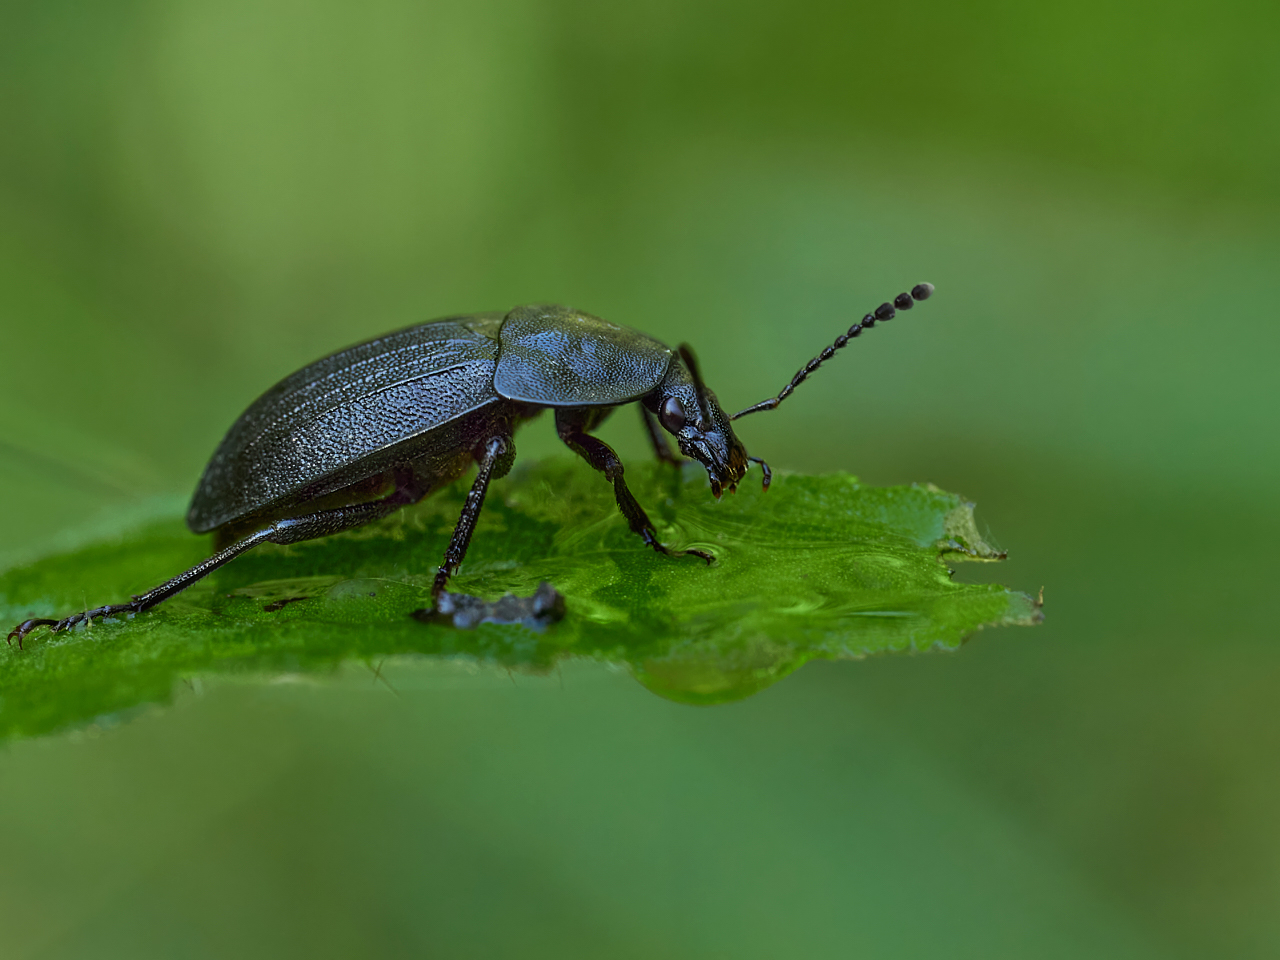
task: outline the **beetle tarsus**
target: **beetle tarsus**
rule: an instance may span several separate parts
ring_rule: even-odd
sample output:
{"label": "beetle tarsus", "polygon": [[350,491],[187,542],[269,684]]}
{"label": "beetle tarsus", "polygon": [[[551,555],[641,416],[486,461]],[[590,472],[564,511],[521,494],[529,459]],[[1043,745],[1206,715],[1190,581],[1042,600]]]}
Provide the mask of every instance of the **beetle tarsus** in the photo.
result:
{"label": "beetle tarsus", "polygon": [[716,556],[694,548],[676,549],[667,546],[657,539],[655,532],[650,528],[641,533],[646,544],[662,555],[674,558],[687,555],[695,556],[703,560],[709,565],[715,562]]}
{"label": "beetle tarsus", "polygon": [[136,599],[128,604],[106,605],[76,613],[62,619],[32,618],[24,621],[9,632],[6,639],[9,645],[16,639],[20,650],[24,649],[23,641],[35,628],[48,625],[53,633],[60,633],[100,617],[110,616],[120,613],[138,612],[139,606]]}
{"label": "beetle tarsus", "polygon": [[24,650],[23,641],[25,636],[35,629],[41,626],[55,626],[60,622],[52,619],[32,618],[23,622],[10,631],[6,638],[8,645],[12,646],[13,640],[17,640],[19,650]]}

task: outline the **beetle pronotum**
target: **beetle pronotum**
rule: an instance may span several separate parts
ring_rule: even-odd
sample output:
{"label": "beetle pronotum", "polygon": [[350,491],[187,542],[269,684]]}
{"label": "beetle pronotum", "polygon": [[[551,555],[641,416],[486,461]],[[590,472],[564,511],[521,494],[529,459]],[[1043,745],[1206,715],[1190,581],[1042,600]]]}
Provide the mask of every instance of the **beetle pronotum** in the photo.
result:
{"label": "beetle pronotum", "polygon": [[674,350],[644,334],[562,306],[521,306],[509,312],[458,316],[418,325],[339,351],[287,377],[252,404],[232,426],[205,469],[186,517],[192,532],[215,534],[215,552],[203,562],[126,603],[101,606],[59,619],[29,618],[7,634],[10,644],[42,625],[59,632],[101,616],[141,612],[171,597],[259,543],[296,543],[364,525],[417,501],[460,477],[474,462],[479,468],[431,589],[438,609],[448,581],[463,561],[490,482],[506,474],[515,458],[513,430],[545,409],[553,409],[559,438],[613,484],[617,505],[633,531],[658,553],[714,559],[700,550],[671,550],[658,540],[653,525],[624,482],[624,466],[610,446],[590,433],[618,406],[637,401],[657,458],[678,464],[663,432],[675,436],[680,452],[705,466],[713,495],[735,490],[752,462],[760,465],[766,490],[772,474],[763,459],[749,456],[729,424],[740,417],[775,408],[824,362],[863,331],[930,297],[932,285],[920,284],[867,314],[800,370],[780,393],[728,417],[702,379],[690,347]]}

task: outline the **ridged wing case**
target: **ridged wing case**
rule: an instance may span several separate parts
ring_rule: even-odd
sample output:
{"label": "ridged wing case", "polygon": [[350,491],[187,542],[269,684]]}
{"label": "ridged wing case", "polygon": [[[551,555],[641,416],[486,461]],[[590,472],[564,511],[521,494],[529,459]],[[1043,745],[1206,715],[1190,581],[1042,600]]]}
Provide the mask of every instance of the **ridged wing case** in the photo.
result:
{"label": "ridged wing case", "polygon": [[187,521],[193,532],[202,533],[302,496],[310,500],[376,474],[411,455],[415,442],[431,431],[500,399],[492,387],[498,354],[497,334],[504,314],[492,313],[448,318],[404,329],[336,352],[287,377],[254,402],[232,426],[206,468],[192,500]]}

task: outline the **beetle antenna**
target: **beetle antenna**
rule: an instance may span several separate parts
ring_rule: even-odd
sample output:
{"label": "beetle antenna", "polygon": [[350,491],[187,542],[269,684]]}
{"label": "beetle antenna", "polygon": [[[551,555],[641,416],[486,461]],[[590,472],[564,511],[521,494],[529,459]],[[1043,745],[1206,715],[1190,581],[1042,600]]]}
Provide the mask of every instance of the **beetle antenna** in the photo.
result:
{"label": "beetle antenna", "polygon": [[[912,288],[910,292],[900,294],[891,302],[883,303],[852,326],[821,353],[798,371],[787,386],[776,396],[755,404],[731,416],[731,421],[756,412],[774,409],[784,400],[811,374],[824,362],[829,359],[852,339],[860,335],[863,330],[871,328],[877,322],[895,318],[897,310],[909,310],[918,302],[928,299],[936,289],[929,283],[921,283]],[[695,381],[700,384],[695,371]],[[685,351],[681,348],[682,357]]]}
{"label": "beetle antenna", "polygon": [[695,391],[704,423],[710,424],[712,420],[705,399],[706,387],[701,377],[699,368],[691,347],[687,344],[681,344],[678,349],[678,353],[690,372],[694,381]]}

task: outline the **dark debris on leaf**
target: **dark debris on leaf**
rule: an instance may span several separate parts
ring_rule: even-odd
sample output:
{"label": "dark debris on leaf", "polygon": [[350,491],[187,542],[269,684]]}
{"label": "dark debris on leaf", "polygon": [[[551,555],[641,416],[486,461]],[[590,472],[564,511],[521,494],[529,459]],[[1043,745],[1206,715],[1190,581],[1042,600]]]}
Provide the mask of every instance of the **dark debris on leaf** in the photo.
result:
{"label": "dark debris on leaf", "polygon": [[474,596],[458,593],[443,593],[435,609],[417,609],[410,615],[423,622],[447,625],[462,629],[473,629],[483,623],[518,624],[540,631],[565,616],[565,597],[547,581],[541,581],[534,594],[528,597],[521,597],[508,593],[494,603]]}

